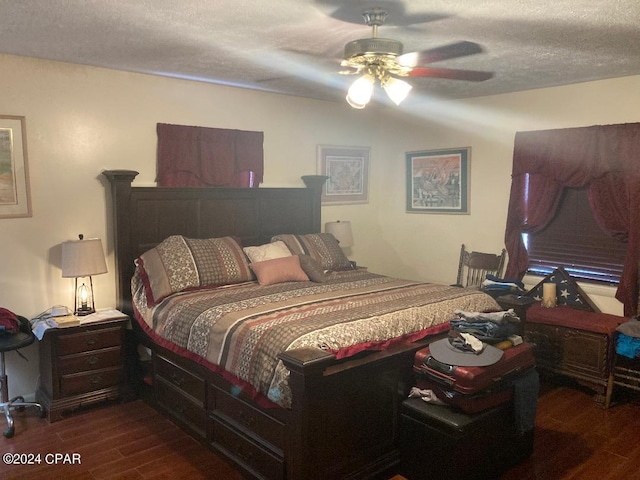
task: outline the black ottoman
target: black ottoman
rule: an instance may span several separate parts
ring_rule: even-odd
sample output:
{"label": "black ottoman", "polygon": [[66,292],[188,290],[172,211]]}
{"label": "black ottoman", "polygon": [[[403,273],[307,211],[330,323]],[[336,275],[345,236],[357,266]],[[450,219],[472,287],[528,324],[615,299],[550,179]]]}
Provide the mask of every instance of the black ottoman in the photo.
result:
{"label": "black ottoman", "polygon": [[429,479],[491,479],[499,476],[511,467],[529,457],[533,450],[533,428],[523,434],[519,433],[514,420],[513,403],[509,402],[488,410],[471,415],[458,412],[447,406],[429,404],[418,398],[404,400],[402,405],[401,426],[401,474],[410,480]]}

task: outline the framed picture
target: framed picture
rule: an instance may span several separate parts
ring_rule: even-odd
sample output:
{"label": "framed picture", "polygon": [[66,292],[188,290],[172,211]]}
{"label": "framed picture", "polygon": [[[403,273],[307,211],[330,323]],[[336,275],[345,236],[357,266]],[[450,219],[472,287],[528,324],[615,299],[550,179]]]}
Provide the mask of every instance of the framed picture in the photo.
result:
{"label": "framed picture", "polygon": [[31,217],[31,209],[26,142],[25,118],[17,116],[0,116],[0,218]]}
{"label": "framed picture", "polygon": [[348,147],[319,145],[318,150],[318,174],[328,176],[322,192],[322,204],[345,204],[368,203],[368,184],[370,147]]}
{"label": "framed picture", "polygon": [[406,173],[407,177],[406,204],[406,212],[428,213],[469,214],[469,184],[470,148],[466,148],[435,150],[412,152],[406,153]]}

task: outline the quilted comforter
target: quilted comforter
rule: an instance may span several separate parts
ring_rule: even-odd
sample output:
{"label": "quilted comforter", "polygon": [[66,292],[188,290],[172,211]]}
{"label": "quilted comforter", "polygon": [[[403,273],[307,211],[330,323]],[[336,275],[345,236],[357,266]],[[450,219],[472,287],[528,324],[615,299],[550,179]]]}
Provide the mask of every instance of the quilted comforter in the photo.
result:
{"label": "quilted comforter", "polygon": [[448,320],[454,318],[454,310],[477,311],[500,310],[491,297],[479,291],[386,277],[358,269],[331,273],[326,283],[288,282],[265,286],[250,282],[209,289],[192,290],[171,295],[154,307],[147,306],[142,282],[137,274],[132,280],[132,290],[136,317],[146,331],[226,371],[278,405],[290,407],[291,395],[288,385],[289,372],[276,357],[281,352],[302,347],[316,347],[343,357],[368,349],[382,349],[396,341],[413,341],[448,329]]}

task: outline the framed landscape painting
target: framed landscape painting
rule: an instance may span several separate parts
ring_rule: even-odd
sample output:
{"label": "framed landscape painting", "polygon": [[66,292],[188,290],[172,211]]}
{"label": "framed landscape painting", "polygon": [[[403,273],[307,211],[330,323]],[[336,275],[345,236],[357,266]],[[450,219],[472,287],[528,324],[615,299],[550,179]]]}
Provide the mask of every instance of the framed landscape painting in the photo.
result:
{"label": "framed landscape painting", "polygon": [[407,177],[406,196],[406,211],[414,213],[432,213],[469,214],[469,184],[470,148],[449,149],[408,152],[406,156],[406,173]]}
{"label": "framed landscape painting", "polygon": [[31,217],[31,209],[27,159],[25,121],[24,117],[14,116],[0,116],[0,218]]}
{"label": "framed landscape painting", "polygon": [[322,192],[322,204],[345,204],[368,203],[368,183],[370,151],[369,147],[348,147],[319,145],[318,150],[318,174],[328,176]]}

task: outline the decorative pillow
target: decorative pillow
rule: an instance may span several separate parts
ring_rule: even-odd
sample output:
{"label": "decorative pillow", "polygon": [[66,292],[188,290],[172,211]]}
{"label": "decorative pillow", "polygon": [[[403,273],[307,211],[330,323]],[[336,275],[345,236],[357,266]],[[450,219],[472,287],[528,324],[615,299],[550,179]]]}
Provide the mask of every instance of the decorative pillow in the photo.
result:
{"label": "decorative pillow", "polygon": [[260,285],[268,285],[285,282],[294,281],[308,281],[309,278],[302,269],[300,265],[299,257],[295,255],[273,259],[255,263],[251,263],[250,267],[255,274]]}
{"label": "decorative pillow", "polygon": [[299,255],[300,266],[312,282],[323,283],[327,281],[327,276],[325,272],[320,263],[311,257],[307,255]]}
{"label": "decorative pillow", "polygon": [[279,241],[274,242],[259,246],[244,247],[243,250],[251,262],[259,262],[293,255],[292,254],[283,241]]}
{"label": "decorative pillow", "polygon": [[300,235],[290,234],[277,235],[272,238],[272,242],[277,241],[283,241],[289,249],[295,255],[305,254],[308,255],[320,263],[323,269],[328,270],[344,270],[352,268],[350,262],[340,247],[338,242],[332,234],[325,233]]}
{"label": "decorative pillow", "polygon": [[142,268],[142,273],[148,305],[153,306],[170,294],[190,288],[230,284],[254,280],[246,258],[238,241],[231,237],[204,239],[191,239],[178,235],[169,237],[155,247],[143,254],[136,260],[136,264]]}

